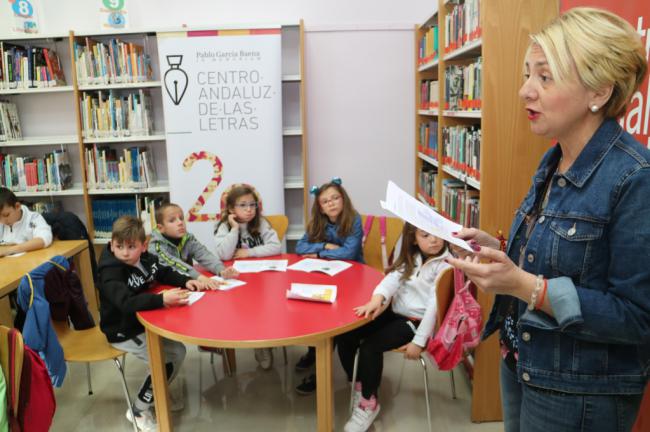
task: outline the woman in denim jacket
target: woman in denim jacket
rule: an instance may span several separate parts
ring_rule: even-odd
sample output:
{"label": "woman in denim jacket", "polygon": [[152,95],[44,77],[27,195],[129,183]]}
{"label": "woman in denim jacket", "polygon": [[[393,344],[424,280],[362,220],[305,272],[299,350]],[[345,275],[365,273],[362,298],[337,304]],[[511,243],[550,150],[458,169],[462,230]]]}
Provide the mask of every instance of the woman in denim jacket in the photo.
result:
{"label": "woman in denim jacket", "polygon": [[568,11],[532,37],[524,65],[525,79],[520,91],[534,133],[559,141],[544,155],[527,196],[515,214],[506,253],[499,251],[499,241],[483,231],[464,228],[457,236],[468,240],[477,253],[464,259],[448,259],[451,264],[465,271],[481,290],[498,294],[483,337],[499,329],[502,352],[501,388],[505,431],[629,431],[635,420],[650,371],[650,175],[650,151],[621,129],[615,119],[625,113],[626,105],[643,80],[647,68],[645,53],[638,35],[629,23],[605,10],[578,8]]}

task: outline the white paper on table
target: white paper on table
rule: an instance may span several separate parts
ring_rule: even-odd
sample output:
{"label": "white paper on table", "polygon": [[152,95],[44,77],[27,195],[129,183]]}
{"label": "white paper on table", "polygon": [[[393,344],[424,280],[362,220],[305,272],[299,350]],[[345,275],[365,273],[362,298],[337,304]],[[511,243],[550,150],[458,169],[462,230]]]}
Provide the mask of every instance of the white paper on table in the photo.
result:
{"label": "white paper on table", "polygon": [[286,298],[321,302],[332,303],[336,300],[337,294],[337,285],[308,284],[293,283],[291,285],[291,289],[286,292]]}
{"label": "white paper on table", "polygon": [[350,263],[338,260],[328,260],[320,259],[306,258],[287,267],[288,269],[307,272],[322,272],[331,276],[333,276],[352,266]]}
{"label": "white paper on table", "polygon": [[213,279],[223,283],[223,284],[219,286],[218,290],[225,291],[232,289],[236,287],[241,286],[246,284],[246,282],[240,280],[234,279],[226,279],[222,278],[219,276],[214,276],[210,278]]}
{"label": "white paper on table", "polygon": [[188,305],[191,305],[203,297],[205,293],[203,292],[190,292],[190,293],[188,297]]}
{"label": "white paper on table", "polygon": [[233,267],[240,273],[255,273],[265,271],[286,271],[288,262],[288,260],[238,260],[233,263]]}
{"label": "white paper on table", "polygon": [[381,207],[422,230],[441,238],[470,252],[474,252],[467,242],[458,238],[451,234],[459,231],[464,227],[442,216],[433,209],[413,197],[402,190],[395,184],[389,180],[387,187],[385,201],[380,201]]}

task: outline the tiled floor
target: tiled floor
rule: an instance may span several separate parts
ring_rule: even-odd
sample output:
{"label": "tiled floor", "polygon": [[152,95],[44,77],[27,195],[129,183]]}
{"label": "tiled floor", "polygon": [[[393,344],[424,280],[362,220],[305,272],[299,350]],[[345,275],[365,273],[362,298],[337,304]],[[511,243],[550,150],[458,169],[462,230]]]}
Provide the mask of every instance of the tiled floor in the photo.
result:
{"label": "tiled floor", "polygon": [[[238,373],[234,378],[224,377],[220,356],[215,356],[215,365],[210,365],[209,354],[198,352],[195,346],[188,346],[188,354],[178,381],[185,397],[186,407],[182,412],[173,415],[175,431],[316,431],[315,396],[299,396],[292,390],[305,374],[296,374],[292,366],[306,349],[301,347],[288,347],[289,365],[284,365],[281,349],[274,349],[275,364],[272,370],[264,371],[258,368],[251,350],[237,350]],[[124,415],[126,407],[117,370],[110,361],[91,365],[94,395],[88,397],[85,364],[71,364],[63,387],[55,390],[57,401],[57,410],[52,431],[57,432],[90,431],[132,431]],[[427,431],[427,425],[421,366],[417,362],[405,361],[401,355],[387,352],[380,397],[381,411],[371,431]],[[449,432],[478,431],[490,432],[503,430],[502,423],[473,424],[470,420],[470,396],[469,385],[462,371],[457,368],[456,375],[457,400],[451,400],[449,375],[429,367],[429,377],[433,430]],[[334,353],[335,430],[341,431],[348,415],[349,389],[337,357]],[[134,358],[129,356],[126,367],[127,380],[131,392],[135,393],[144,375],[144,365]]]}

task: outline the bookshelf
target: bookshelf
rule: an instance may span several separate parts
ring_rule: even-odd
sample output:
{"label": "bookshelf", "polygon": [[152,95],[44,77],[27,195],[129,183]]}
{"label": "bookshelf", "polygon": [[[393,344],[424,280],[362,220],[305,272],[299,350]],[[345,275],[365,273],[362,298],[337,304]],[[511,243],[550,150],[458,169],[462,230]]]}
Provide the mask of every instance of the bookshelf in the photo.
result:
{"label": "bookshelf", "polygon": [[[494,235],[500,229],[507,235],[513,214],[530,186],[531,177],[549,143],[531,132],[517,92],[522,82],[522,67],[529,34],[537,31],[559,13],[558,0],[439,0],[437,9],[423,24],[415,27],[416,88],[415,129],[416,160],[415,193],[420,200],[444,213],[446,198],[443,192],[452,192],[453,207],[459,211],[453,216],[467,225],[477,219],[479,228]],[[472,371],[472,422],[493,421],[502,419],[499,386],[499,357],[498,336],[494,335],[477,347],[468,362]],[[472,162],[469,152],[464,152],[453,146],[450,131],[463,130],[481,130],[477,151]],[[434,25],[438,27],[438,57],[434,60],[420,60],[420,45],[427,31]],[[480,75],[480,86],[473,82],[474,94],[465,87],[458,93],[449,79],[452,72],[478,64],[472,73],[463,71],[463,83],[467,83],[468,75],[474,80]],[[437,81],[437,95],[425,94],[428,99],[437,99],[438,107],[423,105],[423,85],[424,81]],[[431,197],[422,193],[422,170],[435,174]],[[482,307],[484,322],[488,317],[494,296],[478,292],[478,300]],[[460,196],[471,197],[478,213],[473,219],[469,206],[463,205]],[[453,26],[457,22],[469,23],[467,34],[455,32]],[[474,13],[459,14],[459,6]],[[458,138],[454,144],[470,142]],[[430,124],[427,131],[421,124]]]}
{"label": "bookshelf", "polygon": [[[0,87],[0,100],[16,104],[23,137],[0,141],[0,153],[10,153],[19,157],[40,155],[57,150],[66,150],[72,170],[72,185],[63,191],[26,190],[16,194],[30,201],[61,201],[64,208],[78,215],[86,224],[97,247],[106,243],[105,239],[95,238],[93,219],[93,201],[107,199],[170,197],[166,158],[164,116],[162,106],[162,91],[157,51],[157,34],[155,30],[111,33],[74,33],[36,37],[0,37],[0,41],[7,45],[46,47],[59,55],[66,82],[54,87],[16,88]],[[285,212],[291,221],[286,240],[292,242],[302,237],[308,210],[307,165],[304,58],[304,22],[281,25],[282,48],[283,133]],[[137,133],[108,132],[88,133],[88,117],[81,105],[84,95],[97,100],[113,95],[116,99],[130,94],[147,94],[151,126]],[[146,147],[153,155],[151,164],[157,178],[154,184],[96,185],[97,172],[89,172],[88,151],[96,147],[116,151],[118,158],[127,148]],[[145,73],[145,65],[137,61],[133,63],[139,66],[130,78],[118,77],[103,79],[101,71],[111,72],[111,65],[93,61],[113,47],[112,40],[136,47],[137,53],[148,56],[150,74]]]}

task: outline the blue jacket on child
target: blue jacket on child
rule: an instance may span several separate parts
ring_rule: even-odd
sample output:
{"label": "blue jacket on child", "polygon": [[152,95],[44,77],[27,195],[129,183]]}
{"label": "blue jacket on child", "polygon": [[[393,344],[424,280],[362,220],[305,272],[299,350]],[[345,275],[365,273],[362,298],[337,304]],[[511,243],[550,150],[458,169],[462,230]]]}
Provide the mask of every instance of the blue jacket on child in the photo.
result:
{"label": "blue jacket on child", "polygon": [[[17,293],[17,303],[26,312],[26,316],[23,331],[24,343],[37,352],[44,360],[54,386],[60,387],[66,374],[66,365],[62,348],[51,324],[49,304],[45,296],[45,288],[44,277],[55,265],[49,262],[45,262],[22,278]],[[66,258],[62,256],[55,256],[50,260],[68,269],[69,264]]]}
{"label": "blue jacket on child", "polygon": [[[334,259],[352,260],[363,263],[363,250],[361,245],[363,234],[361,219],[360,215],[357,214],[354,221],[352,233],[345,237],[339,237],[338,233],[339,225],[328,222],[325,233],[325,242],[310,242],[308,233],[305,233],[296,246],[296,254],[317,254],[319,258]],[[341,247],[331,250],[325,250],[325,243],[332,243]]]}

